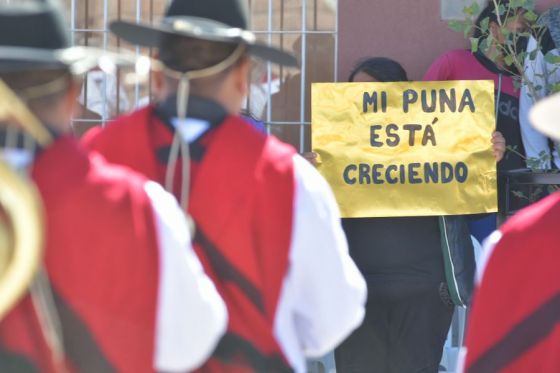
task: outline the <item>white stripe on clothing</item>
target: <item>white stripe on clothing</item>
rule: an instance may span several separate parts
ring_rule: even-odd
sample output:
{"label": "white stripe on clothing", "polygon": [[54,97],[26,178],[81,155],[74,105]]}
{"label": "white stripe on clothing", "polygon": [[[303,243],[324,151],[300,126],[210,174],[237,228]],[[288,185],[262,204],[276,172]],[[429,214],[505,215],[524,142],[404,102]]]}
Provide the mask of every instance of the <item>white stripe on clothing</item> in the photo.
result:
{"label": "white stripe on clothing", "polygon": [[493,252],[495,247],[502,237],[502,233],[498,230],[496,230],[489,236],[485,239],[483,243],[483,247],[479,262],[477,262],[476,285],[479,286],[482,280],[484,272],[488,263]]}
{"label": "white stripe on clothing", "polygon": [[339,212],[333,195],[327,183],[313,167],[297,154],[294,158],[295,180],[296,184],[292,236],[289,258],[289,266],[278,304],[274,328],[275,335],[287,359],[296,372],[305,372],[305,357],[319,357],[332,350],[360,325],[365,314],[366,288],[365,281],[349,255],[346,239],[341,226]]}
{"label": "white stripe on clothing", "polygon": [[[496,230],[489,236],[484,240],[482,247],[482,252],[480,256],[480,260],[477,261],[477,269],[475,281],[478,288],[482,281],[485,270],[490,259],[493,253],[496,246],[502,237],[502,233],[498,230]],[[457,362],[456,373],[463,373],[465,368],[466,358],[468,351],[466,346],[462,346],[459,351]]]}
{"label": "white stripe on clothing", "polygon": [[172,372],[183,372],[195,369],[207,360],[225,331],[227,324],[226,308],[214,285],[204,272],[201,264],[192,248],[185,217],[173,196],[169,194],[156,182],[147,182],[145,189],[151,200],[154,212],[160,252],[159,281],[154,367],[157,371]]}

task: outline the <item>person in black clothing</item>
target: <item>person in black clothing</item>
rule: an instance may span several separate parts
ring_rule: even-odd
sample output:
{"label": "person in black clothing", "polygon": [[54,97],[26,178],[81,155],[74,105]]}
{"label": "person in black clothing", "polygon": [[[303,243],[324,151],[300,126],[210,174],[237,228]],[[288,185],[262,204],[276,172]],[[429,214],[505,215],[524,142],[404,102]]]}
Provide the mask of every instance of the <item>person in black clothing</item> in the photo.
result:
{"label": "person in black clothing", "polygon": [[[350,253],[368,283],[368,299],[364,323],[348,337],[335,351],[336,368],[338,373],[386,373],[437,372],[445,340],[451,323],[454,307],[447,288],[442,246],[440,217],[435,216],[417,217],[353,218],[341,219],[349,243]],[[349,76],[349,82],[387,82],[408,81],[406,72],[400,64],[390,59],[377,57],[366,59],[359,63]],[[467,227],[464,223],[460,239],[468,242],[467,251],[472,249]],[[502,155],[506,145],[499,141],[495,148]],[[303,154],[310,162],[315,163],[316,153]]]}
{"label": "person in black clothing", "polygon": [[[428,372],[437,371],[441,357],[442,349],[451,321],[454,307],[446,296],[443,300],[440,293],[445,283],[445,277],[439,231],[438,217],[362,218],[343,219],[342,224],[348,239],[351,255],[366,278],[368,285],[368,300],[365,319],[361,327],[335,350],[337,372]],[[407,74],[400,64],[387,58],[371,58],[360,63],[350,75],[349,81],[364,82],[369,81],[373,82],[408,81]]]}

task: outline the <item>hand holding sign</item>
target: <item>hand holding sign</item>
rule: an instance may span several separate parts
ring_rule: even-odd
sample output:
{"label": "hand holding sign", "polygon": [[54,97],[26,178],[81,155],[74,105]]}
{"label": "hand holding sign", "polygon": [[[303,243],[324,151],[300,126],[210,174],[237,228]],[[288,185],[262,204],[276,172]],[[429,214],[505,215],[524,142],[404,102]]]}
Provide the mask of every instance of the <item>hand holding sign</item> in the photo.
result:
{"label": "hand holding sign", "polygon": [[493,148],[493,153],[497,163],[498,162],[503,158],[506,150],[506,141],[504,137],[501,132],[496,131],[492,134],[492,138],[491,140]]}
{"label": "hand holding sign", "polygon": [[463,81],[456,82],[350,83],[322,83],[313,85],[312,107],[313,111],[313,147],[323,160],[318,168],[334,189],[343,217],[398,216],[412,216],[496,212],[496,173],[493,152],[499,157],[503,152],[503,136],[492,137],[494,125],[494,106],[493,81]]}

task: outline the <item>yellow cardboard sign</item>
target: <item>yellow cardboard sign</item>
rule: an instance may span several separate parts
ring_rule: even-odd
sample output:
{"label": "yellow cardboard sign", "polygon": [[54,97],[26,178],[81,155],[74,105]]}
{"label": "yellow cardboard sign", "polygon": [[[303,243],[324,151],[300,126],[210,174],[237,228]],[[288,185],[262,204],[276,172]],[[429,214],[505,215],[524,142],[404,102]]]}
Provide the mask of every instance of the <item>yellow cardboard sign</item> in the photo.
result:
{"label": "yellow cardboard sign", "polygon": [[449,81],[445,82],[348,83],[317,83],[312,85],[312,147],[319,155],[319,171],[327,179],[335,194],[343,217],[379,217],[445,215],[497,212],[496,164],[492,152],[491,135],[495,127],[494,83],[490,81]]}

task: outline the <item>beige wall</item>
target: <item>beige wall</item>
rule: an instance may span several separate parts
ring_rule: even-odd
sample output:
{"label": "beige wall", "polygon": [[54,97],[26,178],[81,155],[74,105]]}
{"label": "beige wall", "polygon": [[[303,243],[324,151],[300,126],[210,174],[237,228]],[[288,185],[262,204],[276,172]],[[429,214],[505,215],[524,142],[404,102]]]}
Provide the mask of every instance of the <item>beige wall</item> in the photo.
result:
{"label": "beige wall", "polygon": [[[76,29],[88,29],[93,31],[87,32],[78,32],[74,34],[75,40],[77,44],[84,44],[86,37],[89,45],[101,46],[103,42],[103,34],[100,30],[104,29],[105,11],[104,6],[106,1],[102,0],[74,0],[75,8],[75,25]],[[111,21],[118,18],[128,19],[132,20],[136,19],[138,0],[107,0],[107,19]],[[163,12],[165,7],[165,1],[161,0],[140,0],[140,15],[143,22],[157,21]],[[63,2],[67,11],[67,19],[70,23],[71,17],[70,13],[72,0],[64,0]],[[109,42],[112,46],[116,42],[114,37],[110,35]]]}
{"label": "beige wall", "polygon": [[[384,56],[393,58],[402,63],[408,72],[411,79],[420,79],[431,63],[435,58],[446,50],[458,48],[466,48],[468,44],[461,34],[451,31],[447,26],[447,22],[440,19],[440,0],[339,0],[339,79],[344,80],[348,75],[357,59],[370,56]],[[537,0],[537,5],[540,10],[558,3],[558,0]]]}

